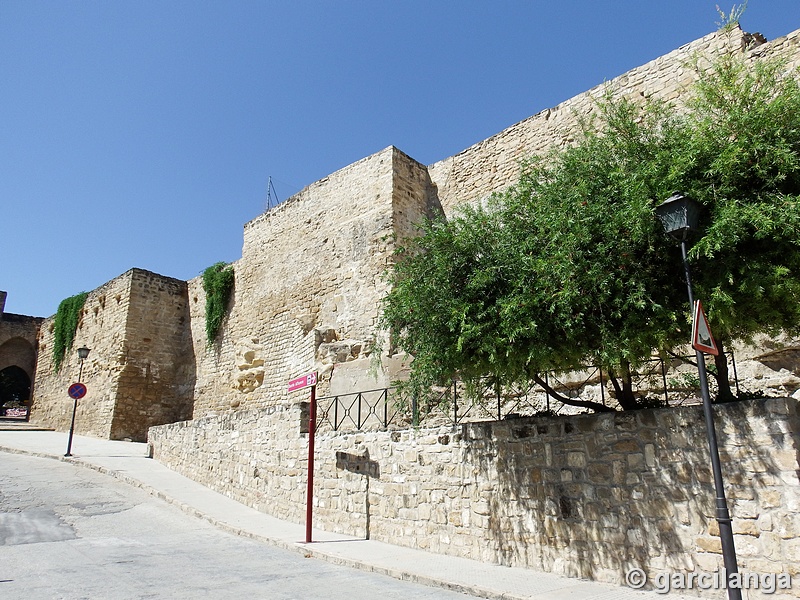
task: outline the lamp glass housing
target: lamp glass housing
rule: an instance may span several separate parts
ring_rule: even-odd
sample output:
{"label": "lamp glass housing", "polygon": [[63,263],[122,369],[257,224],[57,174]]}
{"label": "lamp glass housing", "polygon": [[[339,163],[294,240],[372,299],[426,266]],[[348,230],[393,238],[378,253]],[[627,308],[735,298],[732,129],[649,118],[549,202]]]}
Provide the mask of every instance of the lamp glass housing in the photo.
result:
{"label": "lamp glass housing", "polygon": [[655,209],[656,213],[664,228],[666,233],[679,240],[685,240],[689,233],[698,230],[700,211],[701,207],[697,202],[687,197],[680,193],[676,193],[665,201]]}
{"label": "lamp glass housing", "polygon": [[79,358],[79,359],[83,360],[87,358],[89,354],[90,350],[90,349],[84,346],[80,348],[79,347],[77,351]]}

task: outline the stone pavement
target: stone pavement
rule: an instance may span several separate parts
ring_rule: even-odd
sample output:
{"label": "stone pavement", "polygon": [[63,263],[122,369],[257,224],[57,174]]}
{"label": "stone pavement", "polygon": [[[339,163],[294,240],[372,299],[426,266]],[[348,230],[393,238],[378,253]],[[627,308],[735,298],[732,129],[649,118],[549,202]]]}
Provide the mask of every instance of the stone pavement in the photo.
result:
{"label": "stone pavement", "polygon": [[[534,598],[540,600],[616,600],[665,598],[661,594],[519,568],[513,568],[431,553],[420,550],[314,530],[311,544],[305,544],[305,525],[283,521],[243,505],[168,469],[148,456],[148,444],[103,440],[81,436],[74,436],[71,458],[64,458],[68,434],[35,428],[23,423],[0,421],[0,451],[21,453],[67,461],[103,472],[135,486],[225,530],[332,563],[384,574],[400,579],[462,592],[478,597],[510,600]],[[683,600],[682,596],[669,593],[670,600]]]}

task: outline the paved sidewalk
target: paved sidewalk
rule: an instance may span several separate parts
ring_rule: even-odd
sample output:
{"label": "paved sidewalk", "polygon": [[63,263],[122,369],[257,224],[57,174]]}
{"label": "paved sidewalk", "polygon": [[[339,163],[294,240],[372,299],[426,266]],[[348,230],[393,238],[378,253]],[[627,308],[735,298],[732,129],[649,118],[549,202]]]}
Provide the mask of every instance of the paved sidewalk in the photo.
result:
{"label": "paved sidewalk", "polygon": [[[371,540],[365,540],[314,530],[311,544],[305,544],[305,526],[280,520],[245,506],[170,470],[147,456],[147,444],[104,440],[80,436],[74,436],[71,458],[65,458],[67,433],[36,429],[25,425],[0,420],[0,451],[27,454],[67,461],[106,473],[178,506],[188,513],[204,519],[225,530],[333,563],[384,574],[400,579],[462,592],[479,597],[507,600],[525,599],[550,600],[654,600],[665,595],[519,568],[512,568],[426,552]],[[668,594],[669,600],[683,600],[682,596]],[[719,592],[712,592],[708,597],[715,597]]]}

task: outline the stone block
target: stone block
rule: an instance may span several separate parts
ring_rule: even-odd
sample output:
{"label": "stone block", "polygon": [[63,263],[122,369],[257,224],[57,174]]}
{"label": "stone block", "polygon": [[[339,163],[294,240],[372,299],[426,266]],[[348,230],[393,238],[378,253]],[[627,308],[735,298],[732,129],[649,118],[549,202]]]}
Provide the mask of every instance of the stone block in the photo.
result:
{"label": "stone block", "polygon": [[720,554],[722,553],[720,537],[697,536],[695,540],[696,549],[701,552]]}
{"label": "stone block", "polygon": [[644,450],[645,463],[648,468],[652,468],[656,466],[656,457],[655,446],[652,444],[646,444]]}

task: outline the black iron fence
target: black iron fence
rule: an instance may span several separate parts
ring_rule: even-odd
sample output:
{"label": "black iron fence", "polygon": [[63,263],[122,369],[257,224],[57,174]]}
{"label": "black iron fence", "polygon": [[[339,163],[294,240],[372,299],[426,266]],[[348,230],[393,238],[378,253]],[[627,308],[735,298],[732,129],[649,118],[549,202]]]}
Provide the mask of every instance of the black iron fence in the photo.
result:
{"label": "black iron fence", "polygon": [[327,424],[335,431],[342,429],[354,429],[359,430],[373,428],[387,429],[400,415],[402,406],[397,401],[396,388],[383,388],[379,389],[327,397],[318,399],[317,421],[320,425]]}
{"label": "black iron fence", "polygon": [[[561,399],[587,400],[611,407],[617,406],[609,373],[597,366],[585,366],[581,369],[568,372],[549,372],[542,374],[543,385],[533,382],[522,384],[506,384],[495,377],[487,377],[470,386],[455,380],[449,386],[432,389],[422,397],[412,395],[397,388],[391,387],[319,398],[317,419],[320,426],[328,426],[335,431],[398,428],[421,425],[431,426],[448,424],[455,426],[465,422],[505,419],[540,414],[554,415],[565,412],[567,405]],[[675,356],[666,359],[656,358],[646,361],[637,371],[630,373],[630,382],[633,393],[646,406],[675,406],[700,402],[699,385],[694,356]],[[739,382],[733,352],[726,354],[730,373],[734,377],[729,382],[739,396],[743,391]],[[711,376],[712,394],[716,392],[716,380]]]}

